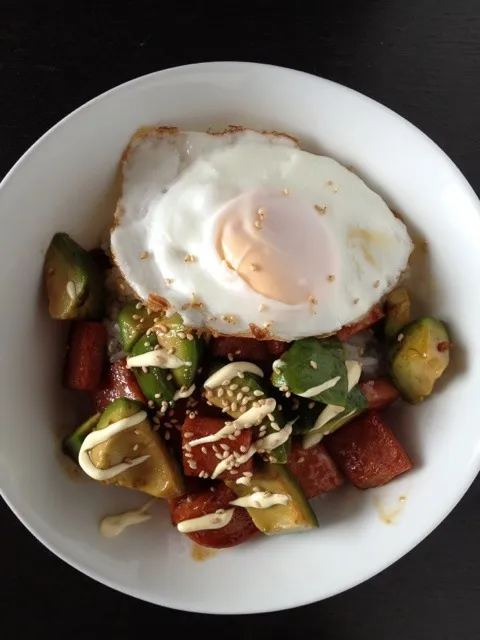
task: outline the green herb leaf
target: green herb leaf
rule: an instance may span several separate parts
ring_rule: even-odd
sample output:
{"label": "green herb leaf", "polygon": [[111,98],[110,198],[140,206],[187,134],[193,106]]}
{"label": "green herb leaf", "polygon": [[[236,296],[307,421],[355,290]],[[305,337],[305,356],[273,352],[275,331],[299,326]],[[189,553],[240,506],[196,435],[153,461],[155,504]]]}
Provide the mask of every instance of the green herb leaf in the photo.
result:
{"label": "green herb leaf", "polygon": [[340,378],[334,386],[319,393],[308,400],[329,404],[344,406],[347,400],[348,388],[347,373],[344,350],[342,344],[335,338],[318,339],[314,338],[307,338],[294,342],[289,349],[275,364],[275,368],[279,373],[274,372],[272,376],[272,384],[278,388],[287,386],[291,392],[298,395],[312,388],[323,384],[335,378]]}

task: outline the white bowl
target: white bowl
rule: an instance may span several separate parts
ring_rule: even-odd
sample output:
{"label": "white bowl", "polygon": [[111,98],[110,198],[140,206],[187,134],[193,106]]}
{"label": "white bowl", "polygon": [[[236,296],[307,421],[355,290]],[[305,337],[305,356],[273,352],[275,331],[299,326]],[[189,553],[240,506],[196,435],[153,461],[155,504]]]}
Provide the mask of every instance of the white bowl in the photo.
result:
{"label": "white bowl", "polygon": [[[437,526],[461,498],[480,468],[480,434],[477,415],[480,378],[480,342],[478,338],[480,204],[466,180],[442,151],[412,125],[379,104],[337,84],[295,71],[260,65],[227,62],[202,64],[167,70],[127,83],[91,101],[51,129],[18,162],[0,186],[0,277],[3,305],[0,320],[0,349],[3,378],[0,395],[2,409],[0,451],[0,484],[4,498],[29,530],[58,556],[98,581],[144,600],[184,610],[215,613],[249,613],[278,610],[326,598],[364,581],[400,558]],[[380,489],[362,492],[351,487],[339,490],[315,502],[320,528],[309,533],[273,538],[262,537],[201,563],[192,561],[189,540],[171,528],[165,504],[158,505],[151,521],[109,541],[100,537],[97,524],[102,516],[145,502],[140,494],[69,479],[59,462],[53,432],[60,425],[76,426],[78,419],[69,395],[60,388],[60,375],[65,333],[63,326],[48,319],[40,280],[44,253],[54,231],[65,230],[83,243],[94,247],[113,210],[115,173],[119,157],[132,132],[140,125],[156,123],[205,128],[236,124],[287,132],[298,137],[305,148],[332,156],[353,167],[403,215],[413,231],[429,241],[413,285],[420,308],[449,322],[456,346],[448,373],[433,396],[420,407],[400,406],[391,417],[392,427],[415,461],[415,470]]]}

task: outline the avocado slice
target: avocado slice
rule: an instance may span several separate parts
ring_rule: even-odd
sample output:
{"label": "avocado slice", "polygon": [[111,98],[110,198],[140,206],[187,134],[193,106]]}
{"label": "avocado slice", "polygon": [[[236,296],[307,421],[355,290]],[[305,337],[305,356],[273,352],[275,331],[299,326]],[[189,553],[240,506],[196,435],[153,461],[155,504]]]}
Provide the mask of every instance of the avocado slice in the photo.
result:
{"label": "avocado slice", "polygon": [[103,312],[105,296],[103,278],[92,255],[83,249],[67,233],[56,233],[53,238],[46,253],[44,265],[44,274],[49,302],[49,312],[51,317],[55,319],[81,319],[96,320],[101,318]]}
{"label": "avocado slice", "polygon": [[264,464],[254,472],[249,486],[239,485],[229,479],[226,483],[239,497],[251,495],[256,490],[285,494],[289,497],[289,502],[285,505],[277,505],[264,509],[248,507],[248,512],[257,528],[267,535],[286,533],[292,533],[318,527],[318,521],[306,497],[295,479],[283,465],[273,464]]}
{"label": "avocado slice", "polygon": [[[170,320],[165,319],[163,323],[169,327],[169,331],[164,334],[158,333],[158,343],[167,350],[173,349],[176,356],[188,364],[172,370],[172,374],[176,384],[180,387],[189,387],[193,384],[195,377],[201,353],[202,340],[196,334],[186,330],[177,313]],[[189,335],[193,337],[188,338]]]}
{"label": "avocado slice", "polygon": [[[90,451],[91,460],[96,467],[102,469],[107,469],[128,459],[132,459],[144,455],[150,455],[148,459],[141,463],[104,482],[104,484],[110,484],[138,490],[158,498],[173,498],[182,494],[184,490],[184,481],[178,465],[175,459],[168,449],[164,441],[152,430],[149,420],[144,421],[112,437],[107,441],[96,446]],[[142,403],[125,398],[118,398],[107,407],[98,422],[97,429],[102,429],[117,421],[131,416],[145,409]]]}
{"label": "avocado slice", "polygon": [[362,413],[368,409],[368,400],[357,385],[349,393],[346,404],[343,410],[329,419],[323,424],[315,429],[315,424],[320,416],[328,418],[328,411],[327,407],[321,407],[319,412],[317,408],[317,415],[314,421],[312,421],[310,428],[303,438],[302,443],[303,448],[308,449],[319,443],[325,435],[329,435],[351,421]]}
{"label": "avocado slice", "polygon": [[[172,403],[175,392],[175,387],[171,378],[172,374],[168,370],[157,367],[148,367],[146,373],[140,368],[133,368],[134,373],[141,388],[144,395],[151,401],[160,407],[164,401]],[[158,343],[157,338],[157,334],[154,332],[147,336],[141,336],[131,351],[131,356],[137,356],[152,351]]]}
{"label": "avocado slice", "polygon": [[[244,378],[236,377],[231,380],[231,385],[237,385],[236,395],[244,388],[249,388],[248,394],[258,399],[271,397],[269,393],[263,385],[260,377],[250,373],[244,373]],[[272,451],[271,456],[276,459],[277,464],[286,464],[291,445],[290,439]],[[225,409],[225,395],[219,398],[213,389],[213,393],[209,400],[213,405],[221,409]],[[275,424],[282,428],[285,424],[285,420],[281,412],[276,407],[273,414]],[[225,412],[230,416],[235,419],[242,415],[239,406],[235,412],[230,409]],[[226,363],[215,362],[210,372],[210,375],[226,364]],[[267,427],[266,435],[276,432],[271,426],[271,422],[267,419],[265,423]],[[249,402],[246,406],[248,410],[253,405]],[[262,395],[255,395],[255,392],[262,393]],[[236,399],[232,396],[231,401]]]}
{"label": "avocado slice", "polygon": [[389,351],[389,371],[394,383],[407,401],[413,404],[421,402],[432,393],[436,380],[443,374],[449,363],[450,338],[446,326],[442,321],[429,317],[425,317],[408,324],[397,337],[397,341]]}
{"label": "avocado slice", "polygon": [[74,461],[78,463],[78,456],[83,442],[89,433],[95,429],[99,422],[101,414],[97,413],[86,421],[74,431],[71,435],[64,439],[63,444],[63,449],[65,453],[71,457]]}
{"label": "avocado slice", "polygon": [[156,315],[152,313],[149,314],[147,308],[143,306],[137,307],[138,303],[133,301],[123,307],[118,317],[118,322],[121,340],[124,351],[129,353],[140,338],[149,329],[154,326],[154,319]]}
{"label": "avocado slice", "polygon": [[387,338],[391,339],[401,331],[410,321],[410,299],[407,290],[403,287],[398,287],[389,293],[386,298],[384,306],[385,312],[384,332]]}

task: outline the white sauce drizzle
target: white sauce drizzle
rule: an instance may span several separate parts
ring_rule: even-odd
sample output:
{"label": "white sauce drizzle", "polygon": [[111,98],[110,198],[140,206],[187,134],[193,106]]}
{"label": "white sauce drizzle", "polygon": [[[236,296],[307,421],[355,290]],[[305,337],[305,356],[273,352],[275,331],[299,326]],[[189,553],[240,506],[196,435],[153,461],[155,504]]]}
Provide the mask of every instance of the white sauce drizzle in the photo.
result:
{"label": "white sauce drizzle", "polygon": [[192,384],[191,387],[186,390],[182,391],[181,389],[176,391],[173,397],[173,401],[178,401],[176,400],[187,398],[191,396],[195,390],[196,387],[195,384]]}
{"label": "white sauce drizzle", "polygon": [[238,361],[240,362],[233,362],[226,365],[210,376],[204,383],[205,388],[213,389],[221,385],[224,380],[231,380],[236,377],[237,377],[239,372],[243,373],[246,372],[263,377],[264,375],[263,371],[255,364],[248,362]]}
{"label": "white sauce drizzle", "polygon": [[101,521],[100,526],[100,532],[103,537],[110,538],[118,536],[129,526],[139,524],[148,520],[151,518],[151,514],[146,513],[147,510],[156,500],[151,500],[138,509],[127,511],[122,513],[104,517]]}
{"label": "white sauce drizzle", "polygon": [[265,402],[258,407],[252,407],[232,422],[226,423],[224,427],[214,434],[190,441],[188,444],[191,446],[197,446],[203,444],[215,442],[234,433],[258,425],[268,414],[273,412],[276,406],[276,401],[272,398],[267,398]]}
{"label": "white sauce drizzle", "polygon": [[211,475],[211,478],[214,479],[224,471],[228,469],[232,465],[236,462],[235,456],[231,453],[229,456],[218,463]]}
{"label": "white sauce drizzle", "polygon": [[[345,408],[337,405],[327,405],[319,415],[311,431],[304,436],[302,443],[304,448],[307,449],[320,442],[324,435],[328,435],[328,432],[325,431],[318,433],[327,423],[345,410]],[[357,384],[360,378],[362,369],[361,365],[357,361],[351,360],[346,361],[348,385],[348,393]],[[349,417],[355,412],[353,411],[344,417]]]}
{"label": "white sauce drizzle", "polygon": [[229,503],[239,507],[265,509],[277,505],[286,505],[289,500],[288,496],[284,494],[274,494],[264,491],[258,491],[260,492],[255,492],[250,495],[238,498]]}
{"label": "white sauce drizzle", "polygon": [[337,376],[322,384],[312,388],[308,389],[302,393],[295,394],[301,397],[310,398],[331,388],[335,386],[340,380],[342,376]]}
{"label": "white sauce drizzle", "polygon": [[78,458],[78,462],[83,471],[94,480],[103,481],[110,479],[132,467],[141,464],[151,456],[148,455],[141,456],[134,459],[129,463],[121,463],[105,470],[99,469],[94,465],[88,452],[96,446],[105,442],[114,436],[125,430],[143,422],[147,417],[146,411],[140,411],[132,416],[125,418],[114,423],[103,429],[94,431],[87,436],[82,444]]}
{"label": "white sauce drizzle", "polygon": [[271,451],[286,442],[290,436],[292,432],[292,424],[288,422],[280,431],[272,433],[257,440],[254,444],[256,450],[262,450]]}
{"label": "white sauce drizzle", "polygon": [[280,359],[278,359],[273,362],[272,367],[273,370],[278,369],[280,369],[284,364],[284,362]]}
{"label": "white sauce drizzle", "polygon": [[76,290],[75,285],[73,281],[68,281],[66,285],[66,289],[67,293],[72,300],[74,300],[76,295]]}
{"label": "white sauce drizzle", "polygon": [[234,508],[226,510],[222,513],[214,513],[205,515],[200,517],[182,521],[183,522],[178,523],[177,528],[181,533],[188,533],[205,530],[212,530],[222,528],[229,524],[232,518],[235,509]]}
{"label": "white sauce drizzle", "polygon": [[131,356],[127,358],[127,367],[158,367],[164,369],[174,369],[190,364],[183,361],[174,354],[170,354],[164,349],[157,349],[135,356]]}
{"label": "white sauce drizzle", "polygon": [[[329,431],[324,432],[320,430],[313,431],[313,430],[305,435],[302,440],[302,446],[304,449],[308,449],[318,444],[322,440],[324,436],[328,435],[331,432]],[[352,416],[356,412],[353,410],[344,416],[345,420],[346,419]]]}

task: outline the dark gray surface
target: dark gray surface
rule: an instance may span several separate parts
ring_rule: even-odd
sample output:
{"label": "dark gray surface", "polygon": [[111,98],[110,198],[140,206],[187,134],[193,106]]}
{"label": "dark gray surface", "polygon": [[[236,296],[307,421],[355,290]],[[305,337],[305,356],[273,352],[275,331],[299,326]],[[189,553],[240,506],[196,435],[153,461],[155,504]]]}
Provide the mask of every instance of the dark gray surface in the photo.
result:
{"label": "dark gray surface", "polygon": [[[361,91],[397,111],[434,139],[458,165],[478,193],[480,189],[480,126],[480,4],[474,0],[399,0],[316,3],[309,10],[301,3],[290,4],[282,11],[278,2],[259,2],[252,8],[245,3],[232,8],[225,2],[219,11],[207,10],[208,3],[133,2],[126,11],[115,3],[88,2],[58,5],[20,1],[0,3],[0,177],[33,142],[68,112],[99,93],[135,76],[170,66],[208,60],[249,60],[283,65],[321,75]],[[480,535],[480,482],[479,478],[457,508],[429,538],[398,563],[369,582],[335,598],[300,609],[274,614],[232,619],[187,614],[160,609],[116,593],[79,574],[46,551],[1,503],[3,553],[0,608],[5,631],[14,623],[16,629],[4,637],[21,637],[34,622],[36,635],[42,631],[67,633],[71,637],[131,636],[145,628],[164,636],[167,623],[178,627],[178,632],[213,636],[274,638],[307,632],[323,639],[380,639],[403,640],[456,638],[468,640],[480,637],[480,590],[478,550]],[[281,589],[295,589],[286,576]],[[226,587],[234,592],[235,584],[226,578]],[[461,423],[451,426],[461,436]]]}

